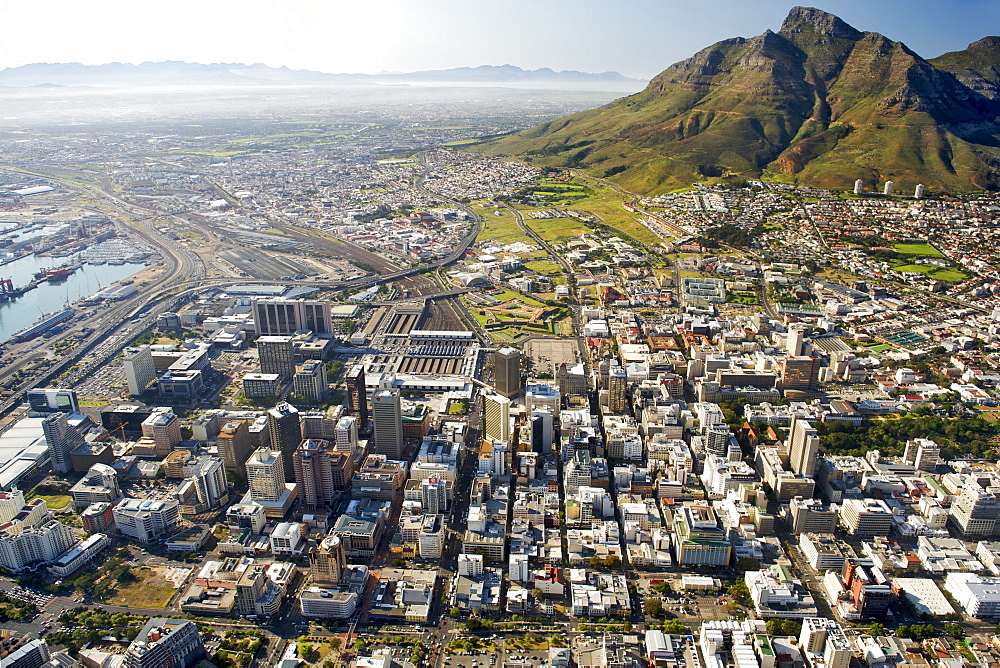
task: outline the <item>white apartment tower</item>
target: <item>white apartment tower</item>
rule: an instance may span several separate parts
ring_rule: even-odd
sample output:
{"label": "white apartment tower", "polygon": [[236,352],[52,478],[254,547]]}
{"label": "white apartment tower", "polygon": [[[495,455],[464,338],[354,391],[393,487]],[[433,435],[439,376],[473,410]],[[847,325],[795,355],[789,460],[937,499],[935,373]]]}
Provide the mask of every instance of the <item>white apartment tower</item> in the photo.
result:
{"label": "white apartment tower", "polygon": [[277,502],[285,491],[285,478],[281,452],[271,450],[267,448],[258,448],[250,457],[246,463],[247,476],[251,499],[256,501]]}

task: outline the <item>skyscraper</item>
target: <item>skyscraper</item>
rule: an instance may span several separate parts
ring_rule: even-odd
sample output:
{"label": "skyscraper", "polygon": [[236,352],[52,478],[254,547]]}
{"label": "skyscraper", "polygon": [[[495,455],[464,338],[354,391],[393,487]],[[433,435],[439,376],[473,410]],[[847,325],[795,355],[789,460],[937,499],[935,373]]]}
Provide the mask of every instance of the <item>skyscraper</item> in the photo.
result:
{"label": "skyscraper", "polygon": [[268,410],[268,423],[271,448],[281,452],[283,461],[285,482],[294,482],[295,478],[292,456],[302,439],[299,414],[296,408],[285,401]]}
{"label": "skyscraper", "polygon": [[137,347],[126,348],[122,360],[130,396],[139,396],[156,380],[156,374],[151,349],[147,344]]}
{"label": "skyscraper", "polygon": [[[293,454],[295,478],[300,499],[308,508],[331,507],[351,475],[345,477],[339,469],[343,466],[345,459],[353,461],[347,453],[334,451],[332,442],[321,439],[304,439]],[[339,476],[335,476],[334,463],[336,457]]]}
{"label": "skyscraper", "polygon": [[84,439],[77,429],[68,424],[66,413],[52,413],[44,418],[42,424],[43,431],[49,452],[53,470],[57,473],[67,473],[73,470],[70,452],[77,446],[83,443]]}
{"label": "skyscraper", "polygon": [[367,396],[365,369],[363,365],[355,365],[345,375],[349,404],[349,412],[357,416],[359,421],[358,429],[363,432],[369,419],[369,410]]}
{"label": "skyscraper", "polygon": [[609,411],[613,414],[620,414],[625,412],[627,401],[627,375],[624,368],[618,366],[609,368],[608,386],[609,394],[609,401],[608,405]]}
{"label": "skyscraper", "polygon": [[343,572],[346,567],[346,557],[342,540],[339,536],[331,534],[325,537],[310,555],[310,569],[313,581],[323,583],[337,583],[341,578]]}
{"label": "skyscraper", "polygon": [[401,459],[403,446],[401,400],[397,389],[382,389],[375,392],[372,401],[372,416],[374,424],[373,445],[373,453],[383,454],[392,459]]}
{"label": "skyscraper", "polygon": [[510,415],[511,400],[499,394],[485,394],[484,399],[484,436],[494,442],[510,442],[511,438]]}
{"label": "skyscraper", "polygon": [[813,391],[818,388],[818,380],[820,364],[820,360],[809,356],[797,356],[785,358],[782,374],[782,389],[787,390]]}
{"label": "skyscraper", "polygon": [[316,300],[293,300],[277,298],[255,298],[252,303],[254,320],[258,334],[266,336],[275,335],[290,335],[300,331],[310,331],[316,335],[328,334],[332,332],[330,303]]}
{"label": "skyscraper", "polygon": [[261,372],[267,374],[279,374],[286,380],[292,379],[295,374],[294,347],[291,336],[260,336],[257,341]]}
{"label": "skyscraper", "polygon": [[793,472],[806,476],[813,476],[815,472],[819,448],[819,438],[816,431],[808,421],[794,416],[789,431],[789,462]]}
{"label": "skyscraper", "polygon": [[246,422],[242,420],[231,420],[223,425],[216,439],[219,453],[223,460],[226,469],[233,471],[245,478],[246,474],[246,462],[251,453],[252,447],[251,439]]}
{"label": "skyscraper", "polygon": [[284,480],[284,470],[281,453],[264,448],[258,448],[246,462],[247,476],[250,496],[253,501],[274,502],[280,500],[285,491]]}
{"label": "skyscraper", "polygon": [[518,349],[507,347],[494,352],[492,358],[494,369],[494,385],[497,393],[508,398],[517,397],[521,392],[521,377],[520,366],[521,354]]}

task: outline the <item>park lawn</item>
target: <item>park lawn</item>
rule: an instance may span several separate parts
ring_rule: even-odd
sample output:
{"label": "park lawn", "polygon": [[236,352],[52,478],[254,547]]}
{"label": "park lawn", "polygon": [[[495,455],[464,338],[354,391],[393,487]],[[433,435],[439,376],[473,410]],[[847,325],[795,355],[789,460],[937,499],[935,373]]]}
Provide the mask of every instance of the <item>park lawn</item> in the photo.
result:
{"label": "park lawn", "polygon": [[894,245],[895,251],[901,254],[919,256],[940,257],[941,253],[931,245],[926,243],[919,244],[911,243],[898,243]]}
{"label": "park lawn", "polygon": [[41,498],[45,501],[49,509],[56,510],[64,508],[70,504],[72,500],[72,497],[68,495],[36,495],[31,498]]}
{"label": "park lawn", "polygon": [[963,281],[970,277],[966,274],[958,270],[947,268],[939,268],[934,271],[927,274],[930,278],[944,282],[955,283]]}
{"label": "park lawn", "polygon": [[936,267],[932,265],[914,264],[904,264],[892,267],[898,271],[920,273],[932,279],[951,283],[963,281],[968,278],[968,275],[956,269]]}
{"label": "park lawn", "polygon": [[567,218],[533,219],[525,217],[524,221],[527,227],[535,231],[543,240],[553,241],[578,237],[586,233],[592,232],[592,230],[579,221]]}
{"label": "park lawn", "polygon": [[128,607],[147,608],[166,608],[176,590],[171,587],[147,584],[146,582],[140,581],[116,589],[114,595],[108,602],[112,604]]}
{"label": "park lawn", "polygon": [[508,290],[504,290],[503,292],[491,295],[503,302],[514,300],[518,300],[530,305],[537,306],[544,306],[543,303],[535,299],[514,291]]}

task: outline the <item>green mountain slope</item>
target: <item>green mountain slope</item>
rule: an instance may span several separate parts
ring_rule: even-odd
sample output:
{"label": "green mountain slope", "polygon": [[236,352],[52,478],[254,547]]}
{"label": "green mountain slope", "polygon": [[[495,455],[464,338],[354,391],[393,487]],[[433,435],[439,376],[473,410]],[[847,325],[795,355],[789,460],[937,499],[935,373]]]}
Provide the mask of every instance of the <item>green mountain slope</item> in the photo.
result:
{"label": "green mountain slope", "polygon": [[901,44],[876,33],[860,32],[833,15],[811,8],[793,7],[778,33],[768,32],[750,39],[735,38],[719,42],[672,66],[653,79],[644,91],[597,109],[582,112],[485,145],[482,151],[519,156],[541,165],[581,167],[596,175],[607,175],[625,187],[644,194],[660,192],[702,180],[734,179],[763,176],[824,187],[849,187],[859,177],[872,187],[888,178],[904,189],[919,183],[953,192],[996,187],[1000,168],[1000,76],[1000,40],[992,38],[973,44],[968,51],[944,55],[931,64]]}

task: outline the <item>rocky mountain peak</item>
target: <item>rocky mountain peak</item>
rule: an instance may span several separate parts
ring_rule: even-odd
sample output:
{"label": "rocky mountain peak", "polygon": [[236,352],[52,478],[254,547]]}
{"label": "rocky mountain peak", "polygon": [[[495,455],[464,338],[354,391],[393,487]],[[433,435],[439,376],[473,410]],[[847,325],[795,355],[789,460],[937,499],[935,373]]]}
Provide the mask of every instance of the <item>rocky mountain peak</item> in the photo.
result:
{"label": "rocky mountain peak", "polygon": [[858,40],[863,34],[833,14],[811,7],[796,6],[792,8],[784,21],[780,30],[780,34],[794,41],[796,36],[812,33],[831,38]]}

